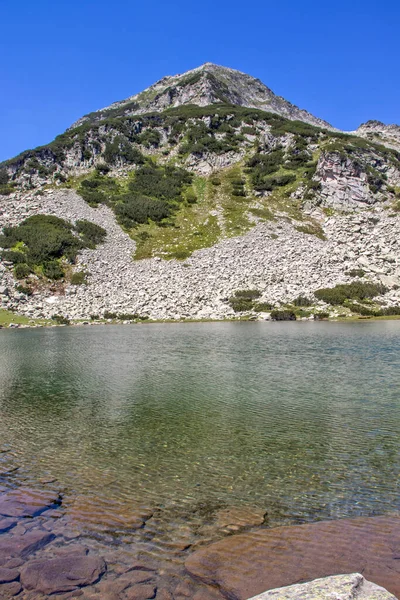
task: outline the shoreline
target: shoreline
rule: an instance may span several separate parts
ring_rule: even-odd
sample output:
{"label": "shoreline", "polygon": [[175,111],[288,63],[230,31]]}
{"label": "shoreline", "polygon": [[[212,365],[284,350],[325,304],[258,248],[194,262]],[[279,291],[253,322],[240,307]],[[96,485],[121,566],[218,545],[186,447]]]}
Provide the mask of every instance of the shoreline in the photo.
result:
{"label": "shoreline", "polygon": [[[134,321],[104,320],[98,320],[94,321],[86,320],[71,321],[69,324],[63,323],[52,322],[48,320],[39,320],[35,323],[29,322],[17,322],[21,319],[25,320],[25,317],[16,313],[11,313],[6,310],[8,319],[2,319],[0,310],[0,329],[32,329],[62,327],[85,327],[117,325],[121,326],[165,324],[185,324],[218,323],[282,323],[286,322],[297,323],[315,323],[319,322],[328,323],[343,323],[392,321],[396,321],[400,320],[400,315],[380,316],[352,316],[341,318],[336,317],[320,319],[310,318],[299,318],[294,321],[288,320],[282,320],[264,319],[249,317],[228,318],[216,319],[150,319]],[[15,315],[15,320],[10,319],[11,315]]]}

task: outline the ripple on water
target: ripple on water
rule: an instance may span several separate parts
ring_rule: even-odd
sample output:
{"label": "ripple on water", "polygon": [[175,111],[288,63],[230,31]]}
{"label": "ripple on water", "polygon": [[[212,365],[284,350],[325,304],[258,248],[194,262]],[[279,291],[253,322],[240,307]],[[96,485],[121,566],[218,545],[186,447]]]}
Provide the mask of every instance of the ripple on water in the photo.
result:
{"label": "ripple on water", "polygon": [[322,323],[153,325],[144,327],[68,328],[0,332],[0,491],[22,485],[36,487],[40,480],[62,492],[65,507],[56,527],[84,532],[94,540],[112,540],[131,553],[140,551],[157,558],[175,561],[197,546],[251,526],[254,522],[221,523],[223,511],[232,510],[266,514],[263,524],[271,526],[390,512],[399,507],[399,478],[400,408],[398,389],[400,322],[329,324]]}

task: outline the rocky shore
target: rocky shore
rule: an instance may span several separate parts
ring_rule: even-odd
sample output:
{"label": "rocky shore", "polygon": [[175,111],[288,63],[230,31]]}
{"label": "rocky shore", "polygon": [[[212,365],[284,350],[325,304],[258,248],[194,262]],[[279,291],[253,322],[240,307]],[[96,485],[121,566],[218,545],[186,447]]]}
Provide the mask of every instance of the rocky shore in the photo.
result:
{"label": "rocky shore", "polygon": [[[214,535],[219,530],[226,537],[192,551],[177,543],[174,560],[161,561],[146,551],[132,532],[140,531],[144,534],[154,516],[153,512],[105,515],[95,500],[85,505],[83,498],[74,503],[74,511],[57,490],[53,480],[39,488],[2,488],[0,494],[0,597],[5,600],[16,597],[26,600],[68,600],[75,597],[84,600],[184,600],[191,598],[198,600],[245,600],[251,596],[258,600],[303,598],[309,600],[338,598],[346,600],[351,598],[389,600],[400,594],[398,556],[400,545],[400,520],[398,515],[392,516],[343,520],[269,529],[262,526],[264,516],[262,511],[232,508],[217,511],[214,521]],[[115,530],[126,529],[126,535],[131,537],[130,544],[123,546],[110,536],[87,534],[91,518],[104,525],[111,519]],[[338,573],[355,573],[348,575],[319,578]],[[310,583],[301,585],[292,584],[316,579]],[[362,572],[369,582],[356,572]]]}
{"label": "rocky shore", "polygon": [[153,319],[223,319],[237,316],[228,303],[228,297],[238,289],[258,289],[262,294],[260,300],[276,305],[292,301],[300,295],[311,296],[316,289],[353,281],[347,273],[353,269],[362,269],[369,280],[381,282],[390,289],[385,296],[377,299],[388,306],[400,304],[400,222],[397,215],[378,206],[370,210],[330,216],[315,208],[311,216],[319,220],[326,240],[297,230],[295,223],[283,219],[260,223],[244,236],[225,239],[213,247],[199,250],[185,261],[154,259],[133,261],[135,243],[117,224],[113,213],[107,207],[91,208],[73,190],[49,190],[38,196],[2,199],[2,225],[15,225],[28,216],[39,213],[51,214],[71,220],[87,219],[107,229],[107,241],[95,249],[82,251],[75,269],[87,272],[87,285],[59,286],[55,289],[39,290],[30,297],[16,290],[10,264],[0,264],[0,296],[2,308],[15,311],[30,318],[48,318],[57,313],[72,319],[89,319],[92,314],[101,316],[107,311],[138,314]]}

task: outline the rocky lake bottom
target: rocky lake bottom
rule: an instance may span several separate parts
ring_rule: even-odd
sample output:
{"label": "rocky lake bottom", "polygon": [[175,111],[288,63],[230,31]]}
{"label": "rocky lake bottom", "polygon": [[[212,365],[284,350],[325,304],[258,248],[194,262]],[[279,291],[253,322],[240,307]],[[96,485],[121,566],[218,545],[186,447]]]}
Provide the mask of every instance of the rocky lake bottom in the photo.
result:
{"label": "rocky lake bottom", "polygon": [[[400,576],[399,473],[400,410],[398,384],[400,322],[359,323],[213,323],[135,327],[56,328],[0,331],[0,598],[19,597],[25,600],[75,597],[111,600],[247,598],[270,587],[288,584],[288,570],[298,579],[325,575],[328,568],[363,570],[393,593],[400,593],[396,583]],[[293,564],[301,541],[311,550]],[[330,540],[329,561],[324,553]]]}

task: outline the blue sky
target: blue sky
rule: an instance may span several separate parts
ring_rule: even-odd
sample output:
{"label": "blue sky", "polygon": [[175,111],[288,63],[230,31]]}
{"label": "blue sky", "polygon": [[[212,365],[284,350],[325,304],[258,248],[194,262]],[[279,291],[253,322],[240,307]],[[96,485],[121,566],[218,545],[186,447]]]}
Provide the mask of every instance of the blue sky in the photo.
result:
{"label": "blue sky", "polygon": [[195,3],[180,0],[144,2],[133,0],[34,0],[2,0],[0,8],[1,24],[0,50],[2,58],[0,73],[0,161],[25,150],[49,142],[82,115],[140,91],[165,75],[180,73],[206,62],[212,62],[239,69],[259,78],[276,93],[340,128],[350,131],[369,119],[400,123],[399,37],[400,7],[398,0],[338,0],[332,3],[310,0],[269,1],[205,0]]}

